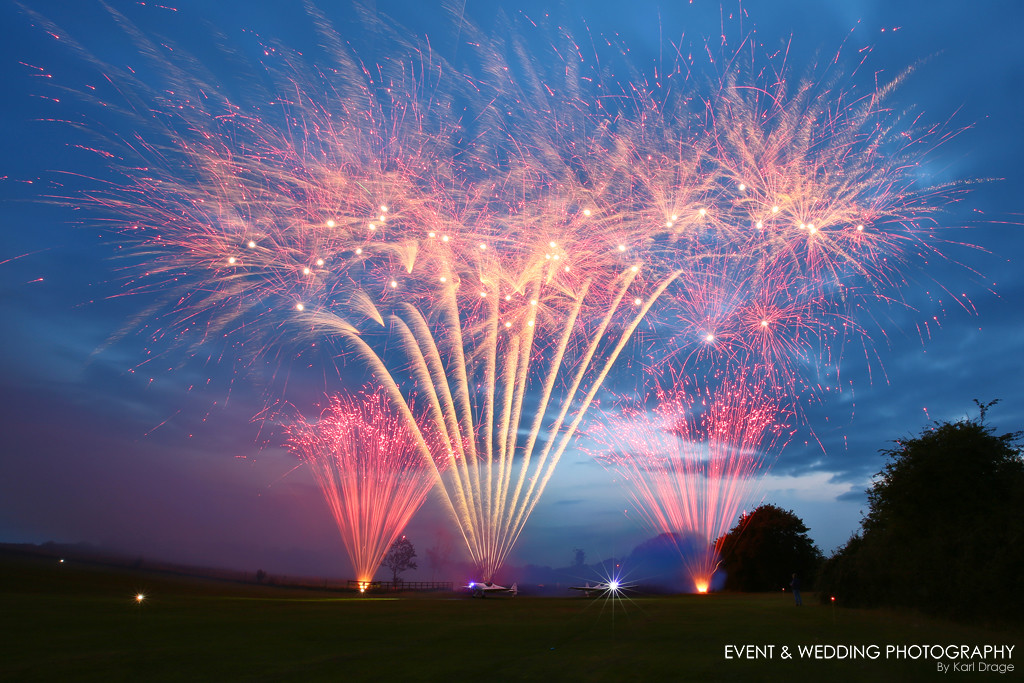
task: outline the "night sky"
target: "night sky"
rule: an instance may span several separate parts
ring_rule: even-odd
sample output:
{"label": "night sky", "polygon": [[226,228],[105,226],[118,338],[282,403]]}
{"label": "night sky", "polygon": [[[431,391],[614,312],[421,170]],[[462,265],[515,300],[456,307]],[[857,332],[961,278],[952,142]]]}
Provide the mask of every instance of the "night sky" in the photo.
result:
{"label": "night sky", "polygon": [[[348,563],[326,508],[308,471],[253,419],[267,403],[266,378],[172,351],[152,357],[151,328],[137,318],[148,306],[144,295],[130,295],[116,237],[98,228],[89,208],[50,199],[73,196],[105,176],[88,133],[52,119],[79,120],[84,106],[75,94],[56,95],[57,89],[95,81],[98,70],[44,30],[14,3],[0,5],[0,73],[3,93],[0,183],[0,305],[5,326],[0,348],[3,447],[0,451],[0,542],[88,542],[134,555],[202,565],[314,575],[346,575]],[[961,132],[934,148],[919,171],[930,183],[981,180],[941,217],[944,257],[906,274],[911,310],[879,310],[872,337],[877,359],[856,351],[840,356],[844,390],[808,408],[801,427],[774,464],[759,493],[763,500],[797,512],[826,554],[857,529],[871,476],[884,464],[878,450],[935,422],[977,415],[973,400],[1002,399],[988,419],[1002,433],[1024,425],[1021,354],[1024,349],[1024,238],[1020,192],[1024,170],[1024,6],[1012,0],[966,4],[949,0],[819,2],[791,0],[720,6],[717,2],[571,1],[552,4],[577,36],[619,34],[637,68],[647,71],[673,42],[697,50],[745,35],[771,48],[789,45],[789,65],[798,76],[811,64],[838,60],[864,88],[892,78],[909,65],[917,68],[893,95],[892,106],[912,110],[925,122]],[[569,450],[512,554],[510,564],[569,565],[576,547],[593,559],[624,554],[654,533],[642,526],[613,476],[585,454]],[[195,52],[231,88],[233,63],[209,49],[210,36],[241,46],[235,58],[253,61],[251,31],[302,52],[314,51],[308,17],[285,2],[179,2],[175,11],[148,3],[114,1],[143,31]],[[28,2],[30,6],[112,65],[135,65],[131,42],[98,3]],[[425,2],[380,2],[376,6],[413,33],[450,37],[450,26]],[[499,12],[541,16],[548,3],[467,0],[465,15],[487,29]],[[422,555],[447,523],[439,504],[431,498],[407,531]],[[322,3],[341,34],[360,32],[350,6]],[[968,311],[941,290],[970,298]],[[434,49],[457,50],[439,38]]]}

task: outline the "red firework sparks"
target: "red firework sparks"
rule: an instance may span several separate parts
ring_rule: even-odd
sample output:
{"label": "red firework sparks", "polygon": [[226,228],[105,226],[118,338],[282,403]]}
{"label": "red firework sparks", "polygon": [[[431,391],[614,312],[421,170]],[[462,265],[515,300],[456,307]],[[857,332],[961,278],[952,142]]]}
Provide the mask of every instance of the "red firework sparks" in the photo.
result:
{"label": "red firework sparks", "polygon": [[674,538],[695,536],[708,544],[706,552],[684,558],[697,592],[707,592],[717,563],[717,542],[728,530],[740,509],[751,502],[776,448],[789,437],[781,405],[767,393],[764,380],[743,372],[731,376],[707,378],[711,381],[687,379],[665,391],[657,391],[657,404],[651,413],[635,402],[604,413],[589,434],[604,447],[596,452],[600,462],[620,475],[645,521],[655,532],[672,534]]}
{"label": "red firework sparks", "polygon": [[389,404],[383,393],[379,391],[371,394],[332,396],[318,419],[311,421],[299,419],[288,427],[290,450],[308,463],[335,521],[359,582],[367,585],[373,578],[389,548],[421,505],[434,483],[437,470],[443,470],[448,460],[440,456],[435,464],[424,461],[415,443],[418,436]]}

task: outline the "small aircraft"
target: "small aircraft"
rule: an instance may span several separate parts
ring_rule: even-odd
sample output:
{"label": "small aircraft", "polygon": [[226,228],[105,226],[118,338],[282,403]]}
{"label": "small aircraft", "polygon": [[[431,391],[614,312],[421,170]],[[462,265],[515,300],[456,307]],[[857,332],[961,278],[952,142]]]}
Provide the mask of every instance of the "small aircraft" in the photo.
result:
{"label": "small aircraft", "polygon": [[473,597],[485,598],[489,594],[511,594],[514,598],[518,593],[517,583],[513,583],[511,587],[506,587],[490,582],[471,582],[467,585]]}
{"label": "small aircraft", "polygon": [[592,585],[588,582],[583,586],[570,586],[569,589],[583,592],[586,597],[590,597],[591,595],[612,594],[618,593],[623,587],[618,580],[612,580],[607,582],[599,582]]}

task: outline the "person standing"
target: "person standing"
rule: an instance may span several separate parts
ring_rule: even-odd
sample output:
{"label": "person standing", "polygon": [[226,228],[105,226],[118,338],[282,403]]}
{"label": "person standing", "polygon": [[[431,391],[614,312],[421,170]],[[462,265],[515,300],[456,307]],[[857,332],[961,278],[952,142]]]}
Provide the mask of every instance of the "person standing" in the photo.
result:
{"label": "person standing", "polygon": [[795,571],[792,575],[790,586],[791,586],[795,601],[795,606],[802,606],[802,600],[800,592],[800,579]]}

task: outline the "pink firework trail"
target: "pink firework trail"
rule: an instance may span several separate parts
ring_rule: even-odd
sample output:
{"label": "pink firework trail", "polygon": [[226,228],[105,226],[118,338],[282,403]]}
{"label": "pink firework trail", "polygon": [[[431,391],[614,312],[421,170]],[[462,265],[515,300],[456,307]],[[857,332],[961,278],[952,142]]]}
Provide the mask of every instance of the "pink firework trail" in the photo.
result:
{"label": "pink firework trail", "polygon": [[650,413],[644,406],[629,403],[605,414],[589,433],[596,443],[603,445],[596,453],[599,461],[622,478],[639,512],[651,530],[678,538],[695,538],[706,543],[706,550],[690,555],[679,548],[696,592],[708,592],[717,563],[718,541],[729,529],[740,509],[752,502],[771,453],[791,436],[779,403],[768,396],[764,383],[742,373],[732,377],[718,378],[709,387],[691,378],[657,394],[657,404]]}
{"label": "pink firework trail", "polygon": [[288,427],[290,450],[308,464],[331,512],[362,589],[369,585],[389,549],[421,505],[434,483],[438,468],[444,469],[447,458],[439,458],[436,465],[422,459],[408,425],[380,391],[366,395],[338,395],[330,398],[327,406],[315,421],[298,420]]}
{"label": "pink firework trail", "polygon": [[[682,385],[662,397],[679,415],[679,442],[702,444],[706,458],[678,457],[675,488],[654,478],[649,456],[630,466],[656,528],[691,528],[714,539],[724,514],[742,503],[741,493],[800,405],[835,383],[840,349],[857,342],[873,355],[869,328],[881,327],[870,307],[899,305],[905,270],[937,254],[936,213],[959,189],[919,187],[912,168],[942,131],[921,130],[886,107],[890,86],[865,92],[789,80],[782,53],[756,69],[732,55],[710,86],[692,82],[693,60],[685,57],[649,81],[629,62],[626,50],[589,55],[561,28],[535,51],[516,30],[489,36],[459,17],[466,66],[455,65],[380,19],[365,18],[386,46],[379,64],[365,64],[318,10],[308,9],[330,68],[317,68],[284,48],[268,44],[250,102],[236,102],[186,55],[155,44],[123,15],[111,9],[160,83],[102,63],[45,18],[23,11],[100,69],[121,100],[115,108],[96,93],[103,116],[124,115],[123,128],[107,134],[100,156],[124,178],[87,194],[133,248],[132,291],[159,298],[145,313],[170,321],[156,335],[204,346],[229,343],[240,358],[285,353],[323,363],[325,385],[342,384],[337,357],[372,376],[436,481],[484,581],[501,567],[619,357],[631,355],[657,376],[671,369]],[[643,453],[641,441],[619,453]]]}

